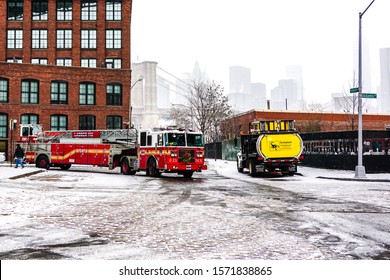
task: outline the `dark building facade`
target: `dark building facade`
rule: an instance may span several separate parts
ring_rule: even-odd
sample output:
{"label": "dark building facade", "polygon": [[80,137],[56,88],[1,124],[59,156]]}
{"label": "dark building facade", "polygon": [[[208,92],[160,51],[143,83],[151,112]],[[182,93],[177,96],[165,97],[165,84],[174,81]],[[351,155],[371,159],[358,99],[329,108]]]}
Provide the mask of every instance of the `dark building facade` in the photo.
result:
{"label": "dark building facade", "polygon": [[[0,5],[0,151],[10,156],[11,139],[19,139],[19,124],[37,123],[42,125],[45,130],[121,129],[129,122],[131,78],[130,61],[130,32],[132,0],[27,0],[1,0]],[[16,123],[14,131],[10,124]]]}

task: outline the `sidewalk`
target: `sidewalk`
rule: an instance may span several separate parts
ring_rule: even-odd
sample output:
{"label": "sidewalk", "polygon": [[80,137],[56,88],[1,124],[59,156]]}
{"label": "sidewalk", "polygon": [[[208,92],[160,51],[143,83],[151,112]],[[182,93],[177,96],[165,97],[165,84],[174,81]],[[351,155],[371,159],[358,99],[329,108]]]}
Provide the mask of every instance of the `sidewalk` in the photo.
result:
{"label": "sidewalk", "polygon": [[16,169],[15,167],[15,163],[12,163],[12,167],[11,167],[9,162],[4,162],[0,163],[0,180],[8,179],[12,178],[17,177],[19,178],[24,176],[31,175],[31,173],[38,173],[43,171],[43,169],[39,169],[34,166],[36,165],[31,165],[25,164],[25,168],[22,169],[20,166]]}
{"label": "sidewalk", "polygon": [[[298,174],[294,176],[302,176],[307,178],[330,179],[334,180],[353,181],[380,182],[390,182],[390,173],[372,173],[366,174],[366,178],[355,178],[355,171],[349,170],[324,169],[308,167],[306,166],[298,165]],[[236,177],[236,173],[239,174],[236,167],[236,162],[234,161],[219,160],[215,161],[214,159],[207,159],[208,169],[218,170],[220,174],[229,177]],[[244,175],[246,175],[250,177],[249,173]]]}

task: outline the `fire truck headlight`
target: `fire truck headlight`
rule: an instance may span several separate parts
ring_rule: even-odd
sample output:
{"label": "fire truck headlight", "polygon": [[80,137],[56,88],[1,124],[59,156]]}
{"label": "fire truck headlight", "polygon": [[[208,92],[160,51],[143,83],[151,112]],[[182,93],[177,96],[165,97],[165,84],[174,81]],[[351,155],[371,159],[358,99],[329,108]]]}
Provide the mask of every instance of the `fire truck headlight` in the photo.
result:
{"label": "fire truck headlight", "polygon": [[203,152],[197,152],[196,155],[196,157],[201,158],[203,157]]}

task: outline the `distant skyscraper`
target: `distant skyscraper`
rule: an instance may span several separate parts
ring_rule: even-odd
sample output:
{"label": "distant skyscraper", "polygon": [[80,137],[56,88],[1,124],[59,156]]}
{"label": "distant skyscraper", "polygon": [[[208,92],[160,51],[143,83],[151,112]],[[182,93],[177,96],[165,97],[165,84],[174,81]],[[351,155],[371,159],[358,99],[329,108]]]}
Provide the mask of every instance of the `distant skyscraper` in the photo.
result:
{"label": "distant skyscraper", "polygon": [[293,105],[290,101],[290,109],[300,110],[304,109],[304,100],[303,79],[303,75],[302,66],[300,65],[290,65],[286,67],[286,74],[288,79],[291,79],[295,80],[296,84],[296,96],[292,98],[291,102],[293,99],[295,103]]}
{"label": "distant skyscraper", "polygon": [[231,66],[229,69],[229,83],[230,87],[229,92],[229,102],[235,111],[242,112],[252,108],[253,104],[253,100],[251,100],[251,72],[250,68],[245,67],[241,66]]}
{"label": "distant skyscraper", "polygon": [[262,83],[252,83],[251,86],[251,94],[253,109],[262,110],[268,109],[267,108],[266,87],[266,85]]}
{"label": "distant skyscraper", "polygon": [[381,84],[380,88],[380,92],[378,95],[379,100],[381,105],[381,112],[384,113],[389,113],[390,111],[390,48],[384,48],[380,49],[380,75],[381,79],[380,84]]}
{"label": "distant skyscraper", "polygon": [[284,80],[279,80],[278,87],[274,88],[271,92],[271,110],[295,110],[299,109],[297,105],[298,104],[297,89],[297,85],[296,80],[292,79],[282,79]]}

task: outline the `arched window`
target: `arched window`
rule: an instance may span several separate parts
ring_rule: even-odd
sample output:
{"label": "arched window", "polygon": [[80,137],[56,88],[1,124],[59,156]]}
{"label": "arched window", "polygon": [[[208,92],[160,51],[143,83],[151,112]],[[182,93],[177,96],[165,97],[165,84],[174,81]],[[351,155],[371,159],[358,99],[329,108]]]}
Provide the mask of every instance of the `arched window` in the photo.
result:
{"label": "arched window", "polygon": [[7,136],[7,129],[8,119],[8,115],[6,114],[0,113],[0,138],[6,138]]}
{"label": "arched window", "polygon": [[106,89],[106,104],[109,105],[118,106],[122,106],[122,85],[120,84],[107,84]]}
{"label": "arched window", "polygon": [[21,117],[21,121],[20,119],[21,124],[38,124],[39,122],[39,118],[37,114],[22,114]]}
{"label": "arched window", "polygon": [[81,84],[80,82],[79,93],[79,104],[82,105],[95,105],[96,86],[95,85],[94,83],[86,82],[82,82]]}
{"label": "arched window", "polygon": [[79,130],[95,130],[96,128],[96,117],[93,115],[81,115],[79,118]]}
{"label": "arched window", "polygon": [[9,93],[8,95],[9,90],[8,85],[8,80],[6,79],[0,78],[0,103],[8,103],[8,99]]}
{"label": "arched window", "polygon": [[51,84],[51,104],[68,104],[68,83],[63,81],[52,81]]}
{"label": "arched window", "polygon": [[34,80],[22,80],[21,93],[21,103],[26,104],[38,104],[39,102],[39,85],[38,81]]}
{"label": "arched window", "polygon": [[68,118],[66,115],[51,115],[50,124],[50,129],[53,130],[57,131],[60,130],[67,130]]}
{"label": "arched window", "polygon": [[122,129],[122,117],[120,116],[107,116],[106,121],[106,128],[109,129]]}

